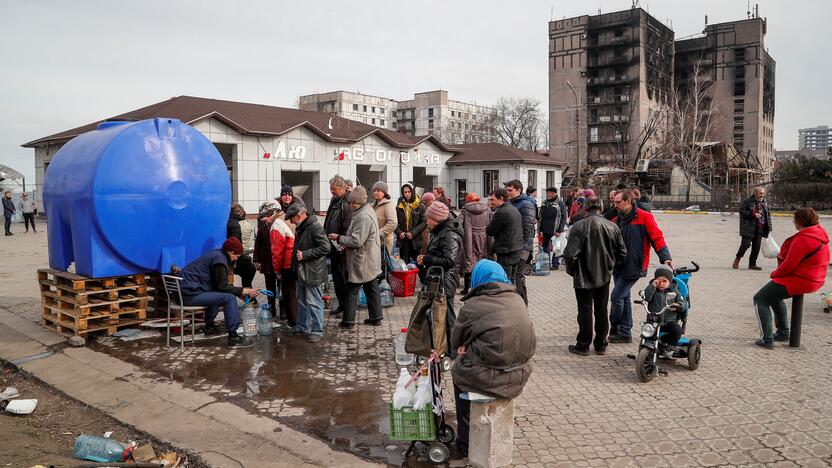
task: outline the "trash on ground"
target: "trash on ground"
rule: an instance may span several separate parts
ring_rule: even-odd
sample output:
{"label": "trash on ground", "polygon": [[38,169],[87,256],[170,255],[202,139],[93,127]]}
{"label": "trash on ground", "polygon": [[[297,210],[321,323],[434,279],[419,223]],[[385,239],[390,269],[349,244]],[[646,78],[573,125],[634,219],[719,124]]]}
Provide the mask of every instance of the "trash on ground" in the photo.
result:
{"label": "trash on ground", "polygon": [[179,466],[182,460],[177,454],[176,452],[166,452],[157,458],[152,461],[157,462],[162,464],[167,467],[174,467]]}
{"label": "trash on ground", "polygon": [[682,211],[700,211],[700,206],[698,205],[692,205],[687,207]]}
{"label": "trash on ground", "polygon": [[120,338],[121,341],[127,342],[156,337],[160,336],[158,330],[143,330],[136,334],[131,336],[125,336]]}
{"label": "trash on ground", "polygon": [[133,448],[130,446],[109,438],[82,434],[76,438],[73,451],[73,457],[80,459],[103,463],[110,462],[118,462],[128,459]]}
{"label": "trash on ground", "polygon": [[108,431],[103,434],[103,437],[108,438],[110,438],[113,433],[113,431]]}
{"label": "trash on ground", "polygon": [[[166,328],[169,326],[179,326],[183,323],[180,320],[172,319],[170,323],[165,318],[159,319],[149,320],[141,323],[140,326],[146,328]],[[191,321],[190,319],[184,319],[184,325],[189,325]]]}
{"label": "trash on ground", "polygon": [[19,397],[21,393],[20,393],[18,389],[14,387],[6,387],[0,394],[0,401],[12,399]]}
{"label": "trash on ground", "polygon": [[149,462],[156,458],[155,452],[151,444],[147,444],[140,446],[133,450],[132,455],[133,460],[137,462]]}
{"label": "trash on ground", "polygon": [[24,415],[31,414],[35,409],[37,405],[38,401],[37,399],[21,399],[9,401],[6,407],[6,411],[15,414]]}
{"label": "trash on ground", "polygon": [[127,328],[117,331],[114,335],[114,336],[119,337],[129,337],[134,336],[142,332],[141,331],[140,329],[132,328]]}

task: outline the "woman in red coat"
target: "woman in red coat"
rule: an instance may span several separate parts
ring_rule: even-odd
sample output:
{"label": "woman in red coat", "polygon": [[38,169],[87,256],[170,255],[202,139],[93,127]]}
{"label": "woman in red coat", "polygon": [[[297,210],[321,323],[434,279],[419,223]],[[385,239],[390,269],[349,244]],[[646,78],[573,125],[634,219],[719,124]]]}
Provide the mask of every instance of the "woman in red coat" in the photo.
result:
{"label": "woman in red coat", "polygon": [[[773,279],[754,295],[754,302],[763,338],[756,341],[756,345],[769,349],[774,349],[774,341],[789,341],[789,331],[787,317],[787,310],[784,300],[789,297],[818,291],[824,284],[830,260],[829,239],[828,234],[819,223],[818,215],[813,208],[802,208],[795,211],[793,221],[798,232],[784,242],[777,257],[778,266],[769,276]],[[773,308],[776,332],[772,333],[772,310]]]}

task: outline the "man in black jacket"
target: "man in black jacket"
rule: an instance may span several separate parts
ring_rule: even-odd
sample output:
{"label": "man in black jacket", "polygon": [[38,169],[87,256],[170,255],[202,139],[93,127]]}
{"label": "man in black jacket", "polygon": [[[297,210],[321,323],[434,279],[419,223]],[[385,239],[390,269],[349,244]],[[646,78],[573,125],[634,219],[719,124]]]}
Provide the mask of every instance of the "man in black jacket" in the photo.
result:
{"label": "man in black jacket", "polygon": [[[337,174],[330,181],[330,191],[332,196],[324,222],[324,229],[327,234],[345,235],[349,227],[351,214],[348,198],[349,193],[345,179]],[[335,291],[338,302],[338,308],[330,312],[331,316],[343,313],[347,298],[347,278],[345,249],[339,248],[333,248],[330,252],[331,270]]]}
{"label": "man in black jacket", "polygon": [[290,205],[285,214],[286,219],[296,226],[296,235],[292,255],[292,270],[296,273],[297,309],[297,321],[292,333],[298,335],[306,335],[307,342],[314,343],[320,341],[324,333],[323,324],[323,303],[321,287],[327,280],[327,271],[325,259],[331,248],[327,235],[314,214],[307,214],[307,208],[302,204],[298,203]]}
{"label": "man in black jacket", "polygon": [[494,212],[492,219],[486,228],[486,234],[494,239],[489,253],[496,255],[496,260],[504,269],[508,278],[516,285],[519,269],[524,266],[523,249],[523,231],[521,214],[508,200],[508,194],[505,189],[499,188],[490,193],[488,199],[489,206]]}
{"label": "man in black jacket", "polygon": [[[539,230],[543,237],[543,250],[551,254],[552,252],[552,237],[560,237],[565,229],[567,214],[564,202],[558,195],[556,187],[548,187],[546,190],[547,199],[542,203],[540,210]],[[560,261],[560,257],[556,256],[552,258],[551,265],[554,270],[559,269]]]}
{"label": "man in black jacket", "polygon": [[606,339],[609,329],[607,310],[610,278],[615,264],[624,260],[628,253],[618,226],[599,215],[603,203],[597,198],[589,198],[585,206],[587,214],[572,226],[564,255],[567,272],[572,276],[578,307],[578,318],[579,330],[575,345],[568,346],[569,352],[585,356],[589,354],[589,347],[593,342],[593,307],[594,305],[595,333],[594,346],[596,354],[605,354],[607,343]]}
{"label": "man in black jacket", "polygon": [[772,229],[771,216],[765,201],[766,193],[764,187],[755,187],[752,196],[742,201],[739,206],[739,223],[741,243],[731,268],[738,269],[740,261],[750,246],[751,250],[748,269],[753,270],[762,270],[756,264],[760,249],[762,238],[767,238]]}

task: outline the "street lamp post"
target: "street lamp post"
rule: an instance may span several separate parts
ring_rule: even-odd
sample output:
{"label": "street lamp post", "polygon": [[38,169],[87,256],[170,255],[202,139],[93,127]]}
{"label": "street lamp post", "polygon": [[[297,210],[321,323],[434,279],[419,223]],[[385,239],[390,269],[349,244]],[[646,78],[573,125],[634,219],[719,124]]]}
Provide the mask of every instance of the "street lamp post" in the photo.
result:
{"label": "street lamp post", "polygon": [[570,81],[566,81],[566,83],[575,98],[575,142],[576,164],[576,186],[581,187],[581,162],[579,141],[580,143],[579,134],[579,98]]}

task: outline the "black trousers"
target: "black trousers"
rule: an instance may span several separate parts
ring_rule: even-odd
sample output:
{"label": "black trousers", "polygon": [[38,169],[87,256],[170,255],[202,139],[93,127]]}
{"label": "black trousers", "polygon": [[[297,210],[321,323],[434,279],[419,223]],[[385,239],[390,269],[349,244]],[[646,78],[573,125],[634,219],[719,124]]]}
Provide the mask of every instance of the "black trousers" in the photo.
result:
{"label": "black trousers", "polygon": [[741,258],[743,257],[750,245],[751,249],[749,259],[749,266],[756,266],[757,259],[760,251],[762,237],[760,234],[756,234],[753,238],[743,236],[741,239],[741,243],[736,255],[736,257]]}
{"label": "black trousers", "polygon": [[4,216],[4,222],[5,234],[11,234],[11,229],[10,231],[11,223],[11,216]]}
{"label": "black trousers", "polygon": [[[595,350],[603,350],[607,347],[606,337],[609,331],[609,322],[607,312],[609,293],[609,282],[600,287],[592,289],[575,289],[578,308],[577,320],[579,328],[576,340],[576,347],[581,350],[588,350],[591,343],[594,343]],[[593,341],[593,314],[595,321],[594,325],[595,337]]]}
{"label": "black trousers", "polygon": [[456,410],[457,425],[456,446],[467,456],[469,445],[470,411],[470,401],[461,399],[460,394],[464,392],[457,386],[453,385]]}
{"label": "black trousers", "polygon": [[242,285],[245,288],[252,288],[253,279],[256,273],[256,268],[249,255],[245,254],[240,256],[236,262],[234,269],[234,273],[240,276]]}
{"label": "black trousers", "polygon": [[374,279],[365,283],[348,283],[348,291],[344,308],[344,313],[342,323],[347,325],[351,325],[355,323],[358,299],[359,289],[363,289],[366,297],[370,320],[381,320],[383,316],[381,305],[379,289],[379,283],[377,279]]}
{"label": "black trousers", "polygon": [[515,286],[519,295],[523,298],[524,302],[528,305],[527,294],[525,282],[525,272],[524,274],[526,255],[525,250],[520,252],[505,254],[497,254],[497,261],[504,269],[508,278]]}
{"label": "black trousers", "polygon": [[682,331],[678,321],[673,320],[666,323],[661,326],[661,331],[664,333],[661,338],[661,341],[667,345],[674,346],[678,344],[678,342],[682,335]]}
{"label": "black trousers", "polygon": [[[264,273],[265,283],[265,288],[269,291],[276,295],[277,289],[277,275],[274,273]],[[275,316],[278,312],[275,307],[276,303],[275,297],[268,297],[267,299],[273,316]]]}
{"label": "black trousers", "polygon": [[29,225],[31,222],[31,227],[34,232],[36,232],[35,222],[35,218],[34,213],[23,213],[23,217],[25,224],[26,229],[27,233],[29,229]]}
{"label": "black trousers", "polygon": [[339,252],[333,252],[329,253],[331,273],[335,292],[338,302],[338,308],[342,310],[346,310],[348,286],[346,267],[346,260],[345,255]]}

